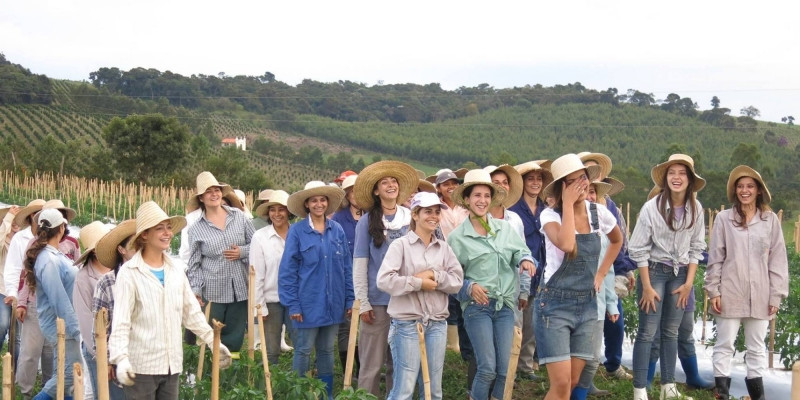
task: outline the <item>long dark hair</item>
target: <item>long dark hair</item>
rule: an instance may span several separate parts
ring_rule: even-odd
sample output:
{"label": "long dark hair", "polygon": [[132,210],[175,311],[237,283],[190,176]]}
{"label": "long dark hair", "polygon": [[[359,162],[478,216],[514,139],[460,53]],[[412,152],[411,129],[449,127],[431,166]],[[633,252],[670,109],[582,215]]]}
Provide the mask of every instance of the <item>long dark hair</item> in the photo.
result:
{"label": "long dark hair", "polygon": [[[741,179],[750,176],[744,176],[737,179],[734,183],[734,193],[732,205],[737,215],[733,222],[734,226],[739,227],[746,226],[746,216],[744,212],[741,208],[741,203],[735,193],[736,186]],[[756,198],[756,207],[761,213],[760,220],[766,221],[765,212],[771,211],[771,207],[764,202],[764,195],[765,187],[756,179],[750,177],[756,184],[759,193]]]}
{"label": "long dark hair", "polygon": [[674,210],[670,188],[667,183],[667,173],[665,172],[661,182],[662,191],[659,195],[657,202],[658,207],[658,211],[671,231],[676,231],[680,229],[691,229],[695,223],[697,212],[695,198],[695,193],[693,189],[696,179],[694,174],[690,168],[684,164],[679,164],[686,168],[688,183],[687,189],[683,199],[685,210],[691,207],[691,218],[688,226],[684,225],[688,213],[684,211],[683,220],[680,225],[676,225]]}
{"label": "long dark hair", "polygon": [[383,209],[381,201],[378,195],[374,194],[374,191],[377,186],[377,182],[373,189],[372,199],[374,204],[369,213],[368,233],[372,237],[373,243],[376,248],[380,248],[386,241],[386,237],[384,233],[385,227],[383,220]]}
{"label": "long dark hair", "polygon": [[60,225],[55,227],[50,227],[49,222],[45,221],[38,227],[35,241],[29,248],[26,253],[26,257],[23,264],[26,272],[25,279],[26,284],[29,286],[31,293],[35,293],[36,286],[35,267],[36,260],[39,254],[47,245],[50,239],[60,234]]}

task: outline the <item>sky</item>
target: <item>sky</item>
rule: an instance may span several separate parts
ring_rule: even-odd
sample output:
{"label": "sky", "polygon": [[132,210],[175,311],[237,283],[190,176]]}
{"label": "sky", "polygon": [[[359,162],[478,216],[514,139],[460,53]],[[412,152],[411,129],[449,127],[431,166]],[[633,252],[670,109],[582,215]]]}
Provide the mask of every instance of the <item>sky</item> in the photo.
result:
{"label": "sky", "polygon": [[777,121],[788,114],[800,118],[800,1],[676,0],[670,2],[634,1],[416,1],[223,1],[144,0],[129,2],[102,0],[0,0],[0,51],[12,62],[20,64],[34,72],[58,79],[88,80],[90,73],[102,67],[153,68],[189,76],[193,74],[262,75],[269,70],[278,80],[294,85],[305,79],[327,82],[346,80],[373,85],[383,83],[439,83],[447,90],[487,83],[496,88],[541,84],[545,86],[580,82],[587,88],[602,90],[613,87],[623,93],[630,88],[653,94],[656,99],[664,99],[670,92],[694,99],[700,109],[708,109],[713,95],[737,117],[741,108],[753,105],[761,111],[759,119]]}

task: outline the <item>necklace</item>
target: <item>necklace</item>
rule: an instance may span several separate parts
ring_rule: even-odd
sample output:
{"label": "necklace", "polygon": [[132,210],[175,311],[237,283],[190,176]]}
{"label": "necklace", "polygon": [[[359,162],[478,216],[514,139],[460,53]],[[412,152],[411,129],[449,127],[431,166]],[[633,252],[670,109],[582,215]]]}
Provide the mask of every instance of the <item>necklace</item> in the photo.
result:
{"label": "necklace", "polygon": [[393,211],[397,209],[397,205],[395,203],[394,207],[389,208],[384,206],[381,203],[381,207],[385,210],[389,211]]}

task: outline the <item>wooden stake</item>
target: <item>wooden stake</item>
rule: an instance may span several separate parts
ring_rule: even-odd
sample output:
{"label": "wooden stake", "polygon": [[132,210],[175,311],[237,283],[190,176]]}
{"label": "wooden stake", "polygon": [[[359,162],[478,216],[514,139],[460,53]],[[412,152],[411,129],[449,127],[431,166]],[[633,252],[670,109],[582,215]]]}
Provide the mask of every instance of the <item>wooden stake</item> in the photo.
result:
{"label": "wooden stake", "polygon": [[352,375],[354,364],[355,351],[358,332],[358,328],[360,317],[360,300],[356,299],[353,303],[351,310],[350,333],[349,337],[346,362],[344,374],[343,388],[347,389],[352,387]]}
{"label": "wooden stake", "polygon": [[[248,297],[248,327],[247,331],[248,353],[249,359],[254,360],[255,342],[255,336],[254,317],[253,312],[255,304],[255,269],[253,265],[250,265],[249,270]],[[264,347],[263,342],[261,347]]]}
{"label": "wooden stake", "polygon": [[507,399],[511,399],[514,386],[514,378],[512,374],[517,370],[518,360],[521,348],[522,332],[520,328],[515,326],[514,330],[514,334],[509,361],[507,377],[506,378],[503,397]]}
{"label": "wooden stake", "polygon": [[773,367],[774,352],[775,340],[775,332],[776,326],[777,312],[770,321],[770,328],[769,351],[769,355],[768,366],[771,370]]}
{"label": "wooden stake", "polygon": [[791,395],[791,400],[800,400],[800,361],[796,361],[792,367],[792,374]]}
{"label": "wooden stake", "polygon": [[[8,337],[9,337],[8,346],[8,350],[10,354],[15,354],[16,340],[16,326],[17,328],[16,318],[14,317],[17,307],[18,302],[15,297],[12,303],[11,311],[12,315],[9,328],[9,332]],[[12,394],[15,388],[12,384]],[[12,373],[13,375],[13,368]]]}
{"label": "wooden stake", "polygon": [[419,341],[420,354],[421,366],[421,371],[423,380],[424,400],[431,400],[431,395],[430,378],[428,361],[427,356],[427,352],[425,340],[425,334],[424,327],[421,322],[417,322],[416,327],[418,333]]}
{"label": "wooden stake", "polygon": [[[267,395],[267,400],[273,400],[272,388],[271,385],[271,375],[269,365],[267,350],[267,346],[264,329],[263,322],[263,318],[259,324],[259,336],[261,344],[261,352],[264,369],[265,383]],[[261,313],[261,304],[256,304],[257,314],[260,319]]]}
{"label": "wooden stake", "polygon": [[709,301],[708,292],[704,290],[704,304],[702,316],[702,324],[701,343],[705,344],[706,336],[706,324],[708,311],[708,307]]}
{"label": "wooden stake", "polygon": [[214,319],[212,325],[214,334],[212,352],[212,373],[211,396],[211,400],[219,400],[219,378],[220,346],[221,330],[225,325]]}
{"label": "wooden stake", "polygon": [[94,324],[94,335],[96,347],[97,383],[97,388],[98,392],[94,395],[100,400],[109,400],[108,362],[107,355],[107,339],[108,313],[106,308],[102,308],[96,313]]}
{"label": "wooden stake", "polygon": [[[203,374],[205,354],[206,350],[206,343],[202,343],[200,347],[198,365],[196,377],[196,381],[195,392],[197,391],[197,387],[198,383],[202,378]],[[211,308],[212,304],[211,302],[207,302],[206,306],[205,315],[206,321],[209,321]]]}
{"label": "wooden stake", "polygon": [[[2,356],[3,374],[3,386],[2,391],[4,399],[13,399],[14,397],[13,393],[14,389],[13,375],[12,364],[11,352],[8,352]],[[12,320],[12,324],[14,323]]]}
{"label": "wooden stake", "polygon": [[77,362],[73,364],[73,399],[84,399],[84,381],[82,368],[80,363]]}
{"label": "wooden stake", "polygon": [[65,323],[63,319],[57,317],[57,395],[56,400],[63,400],[65,393],[65,335]]}
{"label": "wooden stake", "polygon": [[626,206],[626,237],[630,237],[630,227],[631,223],[630,216],[630,202],[628,202]]}

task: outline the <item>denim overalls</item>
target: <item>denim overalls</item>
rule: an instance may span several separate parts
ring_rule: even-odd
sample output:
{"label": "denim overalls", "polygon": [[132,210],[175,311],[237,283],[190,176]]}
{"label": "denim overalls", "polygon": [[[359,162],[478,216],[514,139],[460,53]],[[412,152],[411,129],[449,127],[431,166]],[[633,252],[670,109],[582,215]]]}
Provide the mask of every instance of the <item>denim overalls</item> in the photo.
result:
{"label": "denim overalls", "polygon": [[594,289],[594,278],[598,269],[598,258],[601,247],[598,215],[596,206],[593,202],[590,206],[590,213],[592,232],[587,234],[576,234],[577,256],[572,260],[566,254],[560,267],[548,281],[541,286],[535,300],[534,312],[536,343],[540,364],[569,360],[572,357],[588,360],[593,358],[593,345],[592,340],[594,324],[597,319],[596,293]]}

